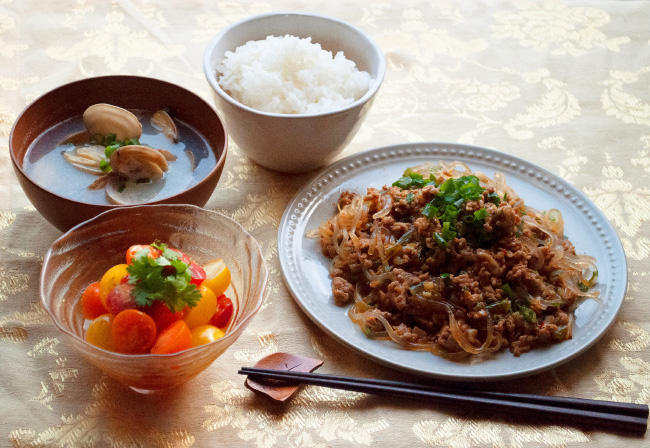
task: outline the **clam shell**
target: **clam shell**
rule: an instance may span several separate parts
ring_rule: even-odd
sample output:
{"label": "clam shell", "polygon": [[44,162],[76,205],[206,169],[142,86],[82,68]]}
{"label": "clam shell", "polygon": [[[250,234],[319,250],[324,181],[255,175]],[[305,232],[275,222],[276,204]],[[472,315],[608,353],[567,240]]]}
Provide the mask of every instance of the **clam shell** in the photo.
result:
{"label": "clam shell", "polygon": [[93,145],[91,146],[80,146],[71,151],[66,151],[62,154],[66,161],[72,164],[76,168],[84,172],[95,175],[101,175],[105,174],[100,168],[100,162],[105,158],[105,148],[100,145]]}
{"label": "clam shell", "polygon": [[124,140],[128,138],[134,139],[139,139],[142,133],[142,126],[136,116],[128,110],[108,104],[100,103],[87,108],[83,115],[83,121],[90,135],[101,135],[105,137],[110,134],[116,134],[116,140]]}
{"label": "clam shell", "polygon": [[153,126],[162,131],[165,136],[170,139],[174,143],[179,143],[178,131],[176,126],[173,120],[165,110],[157,110],[151,118],[151,122]]}
{"label": "clam shell", "polygon": [[164,172],[168,170],[168,165],[164,156],[157,150],[146,146],[138,145],[128,145],[117,149],[111,156],[111,166],[114,172],[130,180],[147,179],[154,180],[162,178]]}
{"label": "clam shell", "polygon": [[165,184],[165,179],[150,182],[140,183],[132,181],[125,181],[116,176],[109,179],[105,187],[106,196],[111,203],[118,205],[132,205],[146,203],[154,200],[156,196],[163,188]]}

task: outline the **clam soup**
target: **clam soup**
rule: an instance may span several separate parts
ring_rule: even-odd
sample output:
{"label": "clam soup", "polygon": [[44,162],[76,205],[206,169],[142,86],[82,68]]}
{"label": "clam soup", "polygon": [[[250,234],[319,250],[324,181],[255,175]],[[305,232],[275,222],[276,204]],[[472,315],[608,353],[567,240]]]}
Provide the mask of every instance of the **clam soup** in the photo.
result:
{"label": "clam soup", "polygon": [[54,126],[35,139],[28,149],[23,162],[23,169],[28,176],[44,188],[56,194],[76,201],[101,205],[126,205],[159,201],[179,193],[195,185],[207,176],[216,165],[216,159],[205,138],[190,126],[175,118],[173,120],[178,131],[178,143],[175,143],[151,123],[153,112],[141,110],[131,110],[142,124],[142,134],[139,139],[140,144],[153,148],[169,151],[176,159],[168,164],[168,169],[160,180],[134,182],[111,178],[111,184],[115,191],[119,191],[119,202],[112,200],[107,193],[108,189],[89,189],[90,185],[97,180],[98,176],[82,171],[66,160],[64,153],[69,155],[82,146],[63,142],[72,135],[86,129],[81,115],[66,120]]}

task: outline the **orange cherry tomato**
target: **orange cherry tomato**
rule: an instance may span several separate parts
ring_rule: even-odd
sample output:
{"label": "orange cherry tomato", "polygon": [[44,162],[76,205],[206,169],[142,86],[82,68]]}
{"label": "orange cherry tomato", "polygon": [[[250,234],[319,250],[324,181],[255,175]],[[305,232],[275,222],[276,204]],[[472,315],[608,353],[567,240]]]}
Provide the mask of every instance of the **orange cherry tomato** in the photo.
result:
{"label": "orange cherry tomato", "polygon": [[192,346],[196,347],[202,345],[215,341],[223,337],[225,334],[222,330],[212,325],[202,325],[195,328],[191,330],[192,340]]}
{"label": "orange cherry tomato", "polygon": [[109,293],[114,287],[121,283],[124,277],[128,275],[127,268],[127,264],[119,264],[112,267],[105,273],[100,281],[99,292],[100,297],[101,301],[105,308],[109,309],[108,308],[106,300]]}
{"label": "orange cherry tomato", "polygon": [[148,250],[148,256],[154,259],[160,257],[161,251],[149,245],[133,245],[127,250],[126,255],[126,263],[130,265],[138,252],[145,249]]}
{"label": "orange cherry tomato", "polygon": [[151,306],[144,310],[148,314],[152,317],[156,324],[157,331],[160,332],[173,323],[183,318],[183,311],[172,312],[166,304],[159,300],[155,300]]}
{"label": "orange cherry tomato", "polygon": [[217,306],[216,310],[214,314],[210,320],[210,324],[215,326],[221,328],[225,327],[230,321],[232,317],[234,309],[232,301],[224,295],[220,295],[217,300]]}
{"label": "orange cherry tomato", "polygon": [[99,290],[100,282],[96,282],[91,284],[87,287],[82,295],[82,306],[83,314],[86,319],[94,319],[103,314],[107,313],[108,311],[100,299]]}
{"label": "orange cherry tomato", "polygon": [[113,320],[111,331],[115,351],[127,354],[138,354],[147,353],[154,343],[156,338],[156,325],[152,318],[144,312],[133,309],[127,309],[117,314]]}
{"label": "orange cherry tomato", "polygon": [[211,289],[217,298],[223,294],[224,294],[231,282],[231,274],[228,268],[222,259],[214,259],[205,264],[203,267],[206,273],[206,279],[203,284]]}
{"label": "orange cherry tomato", "polygon": [[175,353],[192,347],[192,335],[188,326],[182,319],[173,323],[163,330],[158,336],[151,350],[151,354],[166,354]]}
{"label": "orange cherry tomato", "polygon": [[183,319],[191,329],[208,323],[215,312],[217,307],[217,299],[210,289],[205,286],[200,286],[199,290],[202,296],[198,303],[194,307],[188,308],[183,318]]}
{"label": "orange cherry tomato", "polygon": [[107,314],[103,314],[95,318],[88,328],[85,335],[85,339],[88,343],[109,351],[115,351],[112,335],[112,326],[115,315],[108,313]]}

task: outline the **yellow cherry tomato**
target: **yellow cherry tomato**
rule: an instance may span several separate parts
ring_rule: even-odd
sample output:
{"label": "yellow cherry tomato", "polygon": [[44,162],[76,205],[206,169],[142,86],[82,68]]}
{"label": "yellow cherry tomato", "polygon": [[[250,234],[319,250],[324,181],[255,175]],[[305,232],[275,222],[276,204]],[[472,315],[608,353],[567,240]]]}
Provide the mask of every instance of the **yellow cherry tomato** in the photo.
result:
{"label": "yellow cherry tomato", "polygon": [[113,314],[107,313],[97,317],[92,321],[87,330],[85,336],[86,341],[93,345],[109,351],[115,351],[111,332],[114,316]]}
{"label": "yellow cherry tomato", "polygon": [[222,330],[212,325],[202,325],[195,328],[191,330],[192,338],[192,346],[194,347],[212,342],[222,338],[225,334]]}
{"label": "yellow cherry tomato", "polygon": [[188,309],[185,313],[183,319],[191,330],[196,327],[207,324],[216,311],[217,303],[217,299],[213,292],[207,287],[202,285],[198,288],[202,296],[199,302],[193,307]]}
{"label": "yellow cherry tomato", "polygon": [[209,261],[206,265],[202,266],[206,273],[206,278],[202,284],[210,288],[216,297],[218,297],[226,291],[231,282],[231,274],[228,268],[222,259],[216,259]]}
{"label": "yellow cherry tomato", "polygon": [[108,308],[106,299],[110,291],[121,282],[124,277],[128,275],[127,268],[128,264],[118,264],[109,269],[103,276],[100,281],[99,292],[100,299],[105,308],[109,309]]}

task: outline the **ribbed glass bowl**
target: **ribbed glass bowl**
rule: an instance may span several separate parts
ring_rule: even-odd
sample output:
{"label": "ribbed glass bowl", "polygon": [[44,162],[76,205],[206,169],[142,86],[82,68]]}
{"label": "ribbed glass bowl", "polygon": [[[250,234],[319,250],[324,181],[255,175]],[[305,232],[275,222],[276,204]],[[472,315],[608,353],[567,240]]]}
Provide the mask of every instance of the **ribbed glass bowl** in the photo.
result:
{"label": "ribbed glass bowl", "polygon": [[[40,279],[40,292],[42,303],[56,325],[65,335],[68,341],[92,363],[113,378],[137,390],[144,391],[168,388],[186,382],[211,365],[241,334],[261,305],[267,281],[268,274],[259,245],[239,224],[222,214],[189,205],[152,205],[112,209],[73,228],[54,242],[45,257]],[[234,314],[224,337],[211,343],[169,355],[128,355],[106,351],[84,341],[84,319],[80,299],[85,288],[91,283],[99,280],[105,271],[116,264],[124,263],[126,250],[133,244],[148,244],[158,240],[182,251],[201,264],[215,258],[223,258],[231,272],[232,282],[226,295],[233,300]]]}

